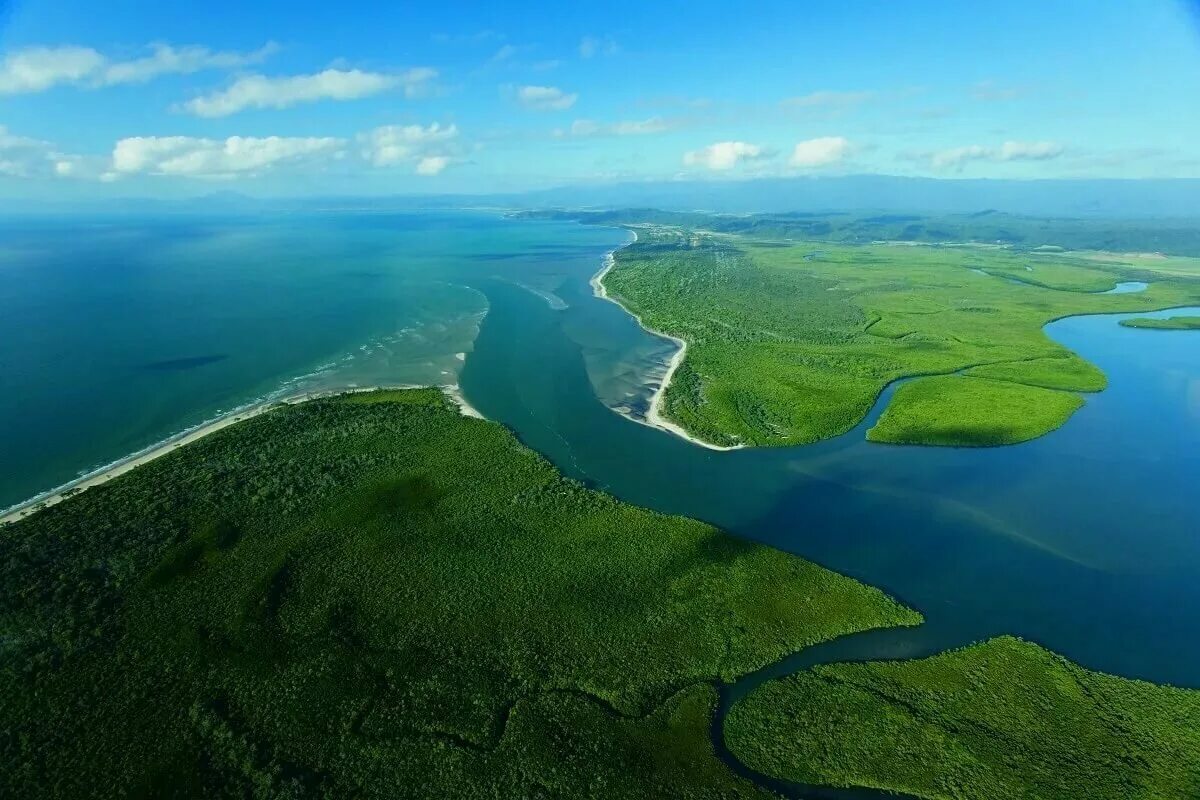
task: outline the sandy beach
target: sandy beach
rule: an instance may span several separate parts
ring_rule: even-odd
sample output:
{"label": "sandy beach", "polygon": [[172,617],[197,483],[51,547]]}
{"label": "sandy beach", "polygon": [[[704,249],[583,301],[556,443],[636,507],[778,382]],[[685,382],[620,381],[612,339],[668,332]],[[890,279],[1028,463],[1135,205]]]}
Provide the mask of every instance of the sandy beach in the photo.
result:
{"label": "sandy beach", "polygon": [[632,316],[644,330],[656,336],[672,341],[678,348],[669,362],[667,370],[659,387],[652,397],[650,407],[645,421],[613,409],[617,413],[633,421],[671,433],[699,446],[718,451],[742,449],[744,445],[723,446],[714,444],[693,436],[680,426],[662,416],[661,405],[666,391],[674,375],[686,356],[687,346],[686,341],[666,333],[654,330],[644,324],[641,318],[609,295],[603,283],[603,279],[615,266],[616,252],[637,242],[638,236],[635,230],[627,229],[633,234],[633,240],[606,254],[601,269],[590,279],[590,284],[596,297],[615,303]]}
{"label": "sandy beach", "polygon": [[[171,437],[158,444],[86,474],[77,479],[6,510],[0,517],[0,526],[20,520],[42,509],[56,504],[87,489],[103,484],[140,466],[156,459],[174,450],[239,422],[250,419],[283,404],[292,405],[315,399],[343,394],[393,389],[425,388],[411,385],[397,386],[347,387],[343,389],[307,393],[287,398],[267,401],[237,410],[194,428]],[[484,419],[483,415],[466,401],[459,386],[455,384],[440,387],[464,416]]]}

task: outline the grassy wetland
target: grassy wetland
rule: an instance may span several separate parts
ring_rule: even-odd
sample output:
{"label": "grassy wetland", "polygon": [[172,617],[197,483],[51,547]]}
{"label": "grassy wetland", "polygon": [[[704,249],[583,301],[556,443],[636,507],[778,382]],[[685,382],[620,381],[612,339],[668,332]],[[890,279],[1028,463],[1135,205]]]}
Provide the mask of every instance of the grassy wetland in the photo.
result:
{"label": "grassy wetland", "polygon": [[1200,330],[1200,317],[1192,316],[1177,316],[1164,319],[1148,318],[1133,318],[1120,320],[1119,324],[1126,327],[1162,330]]}
{"label": "grassy wetland", "polygon": [[[917,444],[1005,444],[1037,437],[1056,428],[1082,403],[1078,393],[1103,390],[1104,373],[1045,336],[1043,325],[1064,316],[1149,310],[1193,303],[1200,297],[1200,273],[1190,259],[1131,257],[1125,261],[1044,249],[1026,250],[979,244],[930,246],[905,242],[861,244],[772,238],[743,220],[745,232],[729,233],[659,224],[638,227],[639,241],[620,251],[604,283],[610,295],[628,307],[647,327],[687,341],[687,354],[664,393],[662,415],[703,440],[718,445],[776,446],[809,443],[844,433],[862,420],[886,384],[901,378],[917,377],[894,396],[889,412],[892,422],[903,420],[904,436],[886,439]],[[1144,291],[1109,293],[1123,283],[1148,282]],[[933,378],[962,372],[990,383]],[[1030,418],[1026,411],[1044,400],[1047,410]],[[997,408],[983,401],[987,394],[1005,399]],[[874,437],[883,440],[890,423]]]}
{"label": "grassy wetland", "polygon": [[726,720],[727,742],[734,753],[755,770],[788,779],[842,786],[868,786],[930,799],[955,798],[1006,800],[1013,797],[1112,800],[1136,798],[1188,798],[1200,795],[1200,693],[1087,671],[1036,645],[1010,637],[999,637],[973,646],[916,661],[827,664],[763,685],[733,708]]}
{"label": "grassy wetland", "polygon": [[5,796],[593,796],[750,797],[764,794],[715,758],[709,734],[718,682],[728,681],[812,643],[872,627],[916,624],[921,617],[876,590],[779,551],[734,539],[704,524],[638,509],[565,479],[499,425],[462,416],[434,389],[354,394],[282,407],[233,425],[3,529],[0,539],[0,618],[2,622],[0,792]]}

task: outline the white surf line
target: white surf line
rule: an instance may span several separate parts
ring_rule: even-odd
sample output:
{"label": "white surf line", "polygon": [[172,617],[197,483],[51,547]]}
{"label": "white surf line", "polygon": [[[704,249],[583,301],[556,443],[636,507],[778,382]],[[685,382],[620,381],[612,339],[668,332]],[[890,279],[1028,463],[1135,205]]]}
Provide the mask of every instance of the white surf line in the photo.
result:
{"label": "white surf line", "polygon": [[724,446],[708,442],[693,435],[677,424],[663,417],[661,413],[661,404],[674,375],[686,356],[687,346],[686,341],[666,333],[655,330],[645,325],[640,317],[608,294],[602,280],[614,268],[616,252],[635,243],[638,239],[637,231],[626,227],[633,236],[632,240],[606,253],[601,269],[591,278],[590,284],[596,297],[614,303],[633,318],[648,333],[674,342],[677,346],[659,386],[652,397],[650,407],[645,421],[611,408],[614,412],[632,421],[671,433],[693,444],[715,451],[729,451],[745,448],[743,444]]}
{"label": "white surf line", "polygon": [[[172,436],[158,443],[87,473],[71,481],[0,512],[0,526],[23,519],[45,508],[56,504],[87,489],[103,484],[138,467],[181,447],[238,422],[248,420],[281,405],[295,405],[311,400],[347,394],[381,391],[431,388],[425,385],[405,384],[399,385],[362,387],[355,386],[304,393],[285,398],[266,400],[245,406]],[[465,400],[458,384],[437,386],[464,416],[481,419],[486,418]]]}

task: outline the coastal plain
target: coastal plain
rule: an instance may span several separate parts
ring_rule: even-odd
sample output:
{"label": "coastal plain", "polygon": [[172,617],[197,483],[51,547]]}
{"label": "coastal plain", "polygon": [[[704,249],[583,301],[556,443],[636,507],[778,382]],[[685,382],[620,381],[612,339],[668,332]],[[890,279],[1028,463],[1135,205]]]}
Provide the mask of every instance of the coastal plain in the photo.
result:
{"label": "coastal plain", "polygon": [[1200,296],[1200,273],[1186,270],[1173,259],[1100,261],[1054,250],[1020,250],[978,243],[930,245],[908,242],[845,243],[783,239],[764,235],[748,223],[744,233],[662,224],[642,224],[637,242],[619,251],[603,282],[610,296],[623,304],[649,328],[687,342],[687,355],[673,372],[662,399],[663,417],[700,439],[718,446],[784,446],[808,443],[840,435],[860,422],[888,384],[905,378],[914,379],[895,394],[871,440],[924,444],[1005,445],[1041,436],[1062,425],[1083,404],[1079,394],[1104,389],[1104,373],[1044,335],[1043,325],[1065,316],[1152,310],[1195,303]]}

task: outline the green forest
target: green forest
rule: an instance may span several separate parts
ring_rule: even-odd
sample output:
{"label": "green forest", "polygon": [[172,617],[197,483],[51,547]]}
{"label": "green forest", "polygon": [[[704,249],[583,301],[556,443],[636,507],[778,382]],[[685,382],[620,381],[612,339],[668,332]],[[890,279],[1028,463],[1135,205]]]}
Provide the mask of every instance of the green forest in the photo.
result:
{"label": "green forest", "polygon": [[[1200,263],[1193,259],[1130,257],[1124,260],[1056,250],[1023,250],[994,245],[848,244],[768,238],[758,233],[718,233],[711,226],[688,228],[633,224],[638,241],[616,252],[615,267],[604,277],[605,288],[649,328],[686,340],[689,351],[663,397],[663,414],[700,438],[717,445],[782,446],[807,443],[846,433],[863,419],[887,384],[902,378],[917,378],[897,391],[869,439],[914,444],[1007,445],[1040,436],[1062,425],[1083,402],[1080,394],[1104,389],[1104,373],[1046,336],[1042,326],[1063,316],[1149,310],[1200,303]],[[1109,293],[1119,282],[1147,282],[1144,292]]]}
{"label": "green forest", "polygon": [[498,424],[460,416],[436,389],[352,395],[283,406],[220,431],[0,530],[0,797],[749,797],[763,794],[715,758],[709,731],[719,685],[813,643],[871,627],[917,624],[921,617],[878,591],[782,552],[731,538],[704,524],[634,508],[564,478]]}
{"label": "green forest", "polygon": [[1033,644],[1010,637],[1001,637],[963,649],[915,661],[824,665],[763,685],[731,710],[725,725],[730,749],[755,770],[792,780],[843,786],[869,786],[933,800],[1010,800],[1017,797],[1104,800],[1153,800],[1200,797],[1200,693],[1090,672]]}
{"label": "green forest", "polygon": [[[877,590],[772,548],[734,539],[703,523],[641,510],[564,478],[499,424],[461,416],[437,389],[350,394],[277,407],[212,434],[0,530],[0,797],[329,797],[766,798],[774,793],[734,772],[716,753],[712,737],[719,688],[812,644],[872,628],[919,625],[922,617]],[[1030,644],[1004,638],[923,661],[822,666],[761,686],[733,708],[724,728],[728,747],[751,768],[783,780],[892,788],[929,798],[1076,797],[1190,797],[1200,785],[1200,694],[1090,673]]]}

